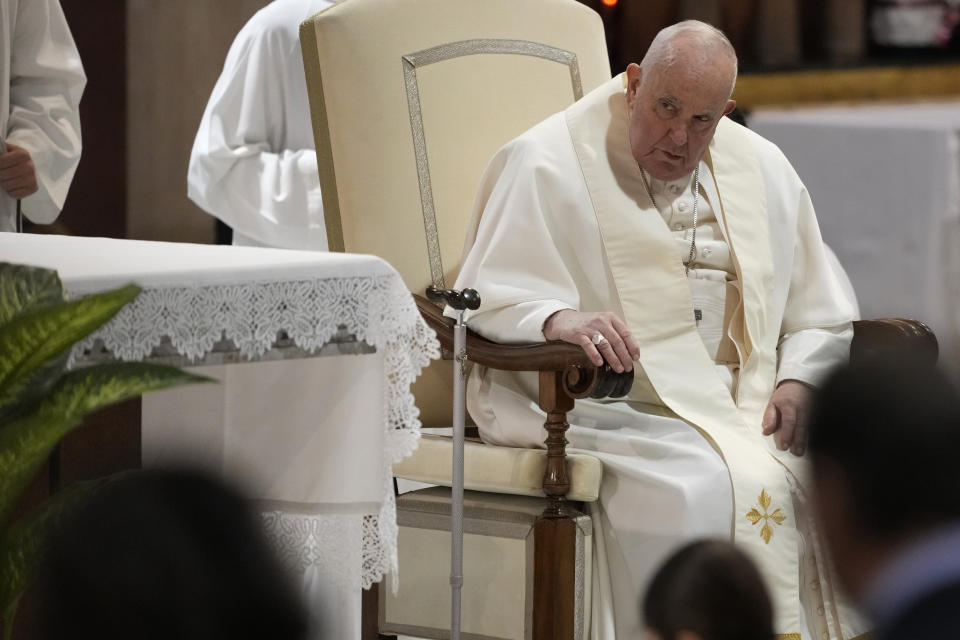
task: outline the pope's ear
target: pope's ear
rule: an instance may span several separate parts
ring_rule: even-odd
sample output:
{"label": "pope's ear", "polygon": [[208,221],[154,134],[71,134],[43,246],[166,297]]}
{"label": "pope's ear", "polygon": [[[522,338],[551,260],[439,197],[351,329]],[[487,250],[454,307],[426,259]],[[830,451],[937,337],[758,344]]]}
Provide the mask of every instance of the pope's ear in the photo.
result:
{"label": "pope's ear", "polygon": [[637,63],[630,63],[626,70],[626,76],[627,80],[626,93],[629,107],[632,107],[637,95],[642,75],[642,69]]}
{"label": "pope's ear", "polygon": [[730,114],[736,107],[736,100],[729,99],[727,103],[725,108],[723,112],[723,116]]}

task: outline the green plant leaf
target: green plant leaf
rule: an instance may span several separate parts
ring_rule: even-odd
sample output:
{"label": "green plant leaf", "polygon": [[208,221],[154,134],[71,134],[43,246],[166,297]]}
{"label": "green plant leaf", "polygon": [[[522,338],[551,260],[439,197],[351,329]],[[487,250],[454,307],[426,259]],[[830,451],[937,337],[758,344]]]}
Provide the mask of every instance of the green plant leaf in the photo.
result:
{"label": "green plant leaf", "polygon": [[60,491],[6,529],[0,540],[0,613],[8,625],[12,625],[20,597],[32,578],[41,559],[44,543],[51,530],[67,515],[84,502],[96,491],[109,482],[135,472],[127,471],[111,476],[74,484]]}
{"label": "green plant leaf", "polygon": [[0,527],[4,526],[24,491],[40,469],[59,440],[82,422],[84,416],[93,411],[141,394],[188,383],[207,382],[213,379],[191,374],[169,366],[140,363],[110,363],[82,368],[64,375],[31,412],[12,421],[0,430]]}
{"label": "green plant leaf", "polygon": [[24,381],[16,385],[12,393],[12,399],[5,404],[0,403],[0,430],[7,423],[20,416],[32,410],[40,400],[66,371],[66,367],[69,357],[69,349],[62,353],[49,359],[31,372],[24,375]]}
{"label": "green plant leaf", "polygon": [[[48,269],[0,262],[0,327],[17,315],[24,311],[63,302],[65,298],[65,292],[56,271]],[[23,412],[55,382],[63,372],[70,353],[64,352],[61,356],[52,358],[36,369],[34,373],[27,378],[28,382],[19,396],[15,408],[0,409],[0,425],[5,416]]]}
{"label": "green plant leaf", "polygon": [[51,304],[63,301],[65,296],[62,284],[55,270],[0,262],[0,327],[21,312],[36,306]]}
{"label": "green plant leaf", "polygon": [[[62,358],[76,342],[87,336],[111,318],[125,305],[139,294],[140,288],[133,284],[118,289],[90,296],[76,301],[62,302],[21,312],[0,328],[0,427],[8,419],[22,412],[23,406],[46,391],[62,370],[62,363],[50,362],[53,358]],[[51,366],[44,367],[49,361]]]}

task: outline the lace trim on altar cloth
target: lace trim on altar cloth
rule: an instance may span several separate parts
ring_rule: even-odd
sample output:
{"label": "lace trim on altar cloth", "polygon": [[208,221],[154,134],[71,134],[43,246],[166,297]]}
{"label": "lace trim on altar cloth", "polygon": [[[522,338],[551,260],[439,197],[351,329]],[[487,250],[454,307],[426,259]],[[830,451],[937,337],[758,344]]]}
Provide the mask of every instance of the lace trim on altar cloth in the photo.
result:
{"label": "lace trim on altar cloth", "polygon": [[[412,453],[419,437],[420,422],[410,386],[430,360],[441,356],[435,333],[423,321],[404,283],[396,274],[307,280],[145,290],[104,326],[76,346],[70,355],[73,363],[99,340],[120,361],[143,361],[166,337],[181,355],[194,359],[202,358],[221,339],[231,339],[243,356],[252,360],[265,353],[283,330],[297,347],[312,353],[324,346],[341,327],[384,355],[386,435],[383,457],[383,500],[379,513],[362,516],[361,582],[364,589],[381,580],[385,572],[397,575],[397,525],[391,466]],[[291,539],[301,542],[295,564],[302,569],[320,561],[319,539],[340,521],[334,516],[275,516],[264,515],[270,532],[283,548]]]}
{"label": "lace trim on altar cloth", "polygon": [[[391,519],[384,511],[396,512],[391,483],[390,508],[381,508],[379,515],[339,514],[298,514],[274,510],[261,513],[263,523],[284,565],[292,571],[303,573],[313,567],[320,569],[325,581],[343,589],[366,588],[381,580],[386,567],[390,567],[392,577],[396,577],[396,545],[382,544],[383,540],[395,540],[397,531],[395,514]],[[393,526],[381,527],[384,522]]]}
{"label": "lace trim on altar cloth", "polygon": [[348,592],[356,592],[362,585],[362,576],[368,573],[367,565],[363,562],[367,545],[360,541],[368,539],[367,530],[371,520],[378,520],[377,516],[350,514],[300,515],[275,510],[262,513],[263,523],[285,567],[294,572],[305,573],[312,567],[318,568],[327,584]]}

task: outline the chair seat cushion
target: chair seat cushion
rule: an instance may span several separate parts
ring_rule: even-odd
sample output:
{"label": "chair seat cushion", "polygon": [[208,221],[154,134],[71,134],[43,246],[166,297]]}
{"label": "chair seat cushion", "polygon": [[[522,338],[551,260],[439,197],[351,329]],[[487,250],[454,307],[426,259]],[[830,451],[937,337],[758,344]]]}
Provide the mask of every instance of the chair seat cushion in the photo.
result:
{"label": "chair seat cushion", "polygon": [[[504,447],[469,441],[465,443],[464,486],[467,490],[530,496],[544,496],[542,485],[547,459],[547,450]],[[445,436],[423,435],[416,451],[409,457],[392,466],[395,477],[443,486],[452,486],[452,439]],[[601,463],[597,458],[584,454],[566,454],[571,486],[566,498],[573,501],[590,502],[598,500],[602,469]]]}

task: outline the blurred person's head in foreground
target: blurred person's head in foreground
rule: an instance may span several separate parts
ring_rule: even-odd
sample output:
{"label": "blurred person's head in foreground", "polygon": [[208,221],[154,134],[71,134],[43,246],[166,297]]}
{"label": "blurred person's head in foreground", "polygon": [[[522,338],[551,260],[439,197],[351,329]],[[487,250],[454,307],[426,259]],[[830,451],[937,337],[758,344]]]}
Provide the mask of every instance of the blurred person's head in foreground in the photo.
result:
{"label": "blurred person's head in foreground", "polygon": [[701,540],[686,545],[670,556],[658,570],[649,584],[643,603],[643,610],[648,640],[772,640],[774,636],[772,605],[761,576],[751,560],[730,542],[718,540]]}
{"label": "blurred person's head in foreground", "polygon": [[[845,589],[861,604],[879,573],[905,549],[938,532],[954,528],[960,535],[960,391],[944,372],[932,365],[901,358],[868,361],[839,368],[825,381],[816,397],[810,423],[809,447],[813,470],[815,503],[820,526],[835,559],[836,571]],[[952,555],[960,557],[960,548]]]}
{"label": "blurred person's head in foreground", "polygon": [[161,639],[202,640],[249,638],[300,639],[307,633],[307,618],[296,589],[268,541],[260,517],[237,491],[198,471],[138,471],[111,482],[62,522],[50,537],[34,590],[43,638]]}

